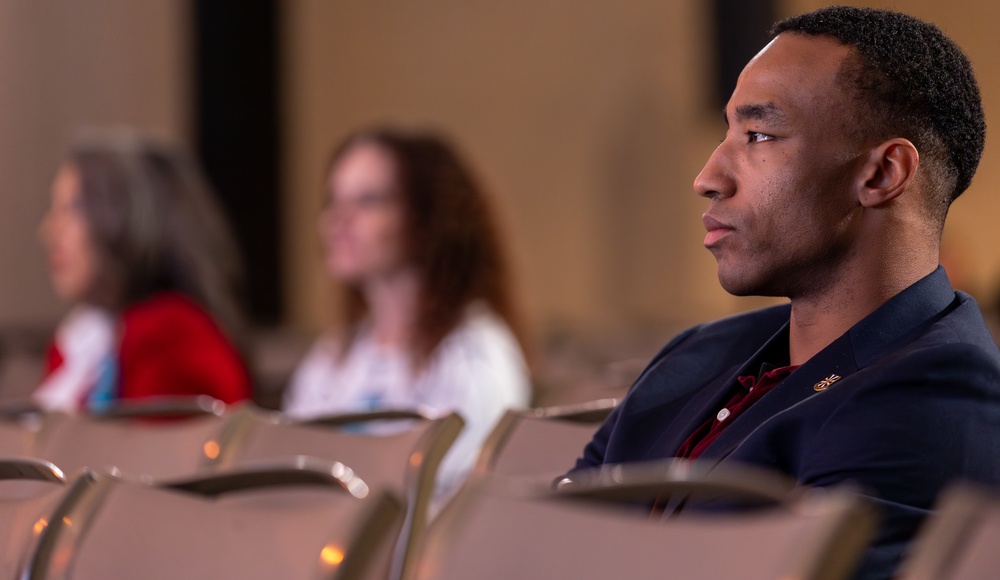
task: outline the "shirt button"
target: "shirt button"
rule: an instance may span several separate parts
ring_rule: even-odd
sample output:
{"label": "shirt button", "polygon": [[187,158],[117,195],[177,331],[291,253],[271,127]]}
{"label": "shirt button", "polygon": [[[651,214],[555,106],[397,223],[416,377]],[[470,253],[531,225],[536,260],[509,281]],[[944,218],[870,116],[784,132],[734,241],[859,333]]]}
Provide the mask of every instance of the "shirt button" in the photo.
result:
{"label": "shirt button", "polygon": [[723,408],[717,413],[716,419],[720,422],[725,421],[729,417],[731,413],[729,409]]}

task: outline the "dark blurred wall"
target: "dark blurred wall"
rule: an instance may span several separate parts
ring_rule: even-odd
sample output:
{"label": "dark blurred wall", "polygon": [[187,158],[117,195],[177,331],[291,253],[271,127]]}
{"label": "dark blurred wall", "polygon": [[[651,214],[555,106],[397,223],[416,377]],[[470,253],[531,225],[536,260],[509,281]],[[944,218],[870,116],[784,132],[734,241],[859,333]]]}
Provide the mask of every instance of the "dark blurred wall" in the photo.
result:
{"label": "dark blurred wall", "polygon": [[280,93],[279,87],[280,67],[279,48],[280,12],[277,0],[194,0],[193,7],[195,70],[195,126],[197,152],[230,218],[243,254],[246,274],[246,301],[251,320],[264,326],[279,323],[282,315],[281,223],[280,188],[281,184]]}
{"label": "dark blurred wall", "polygon": [[187,144],[190,114],[189,16],[186,3],[175,0],[89,0],[85,2],[47,2],[0,0],[0,327],[46,327],[60,317],[63,309],[51,290],[45,256],[37,237],[37,226],[49,202],[49,188],[59,162],[80,128],[99,126],[132,126],[171,140]]}
{"label": "dark blurred wall", "polygon": [[728,101],[730,95],[744,66],[769,40],[768,30],[778,17],[777,0],[713,0],[712,5],[713,10],[712,19],[714,34],[714,46],[705,47],[715,52],[715,104],[720,111]]}

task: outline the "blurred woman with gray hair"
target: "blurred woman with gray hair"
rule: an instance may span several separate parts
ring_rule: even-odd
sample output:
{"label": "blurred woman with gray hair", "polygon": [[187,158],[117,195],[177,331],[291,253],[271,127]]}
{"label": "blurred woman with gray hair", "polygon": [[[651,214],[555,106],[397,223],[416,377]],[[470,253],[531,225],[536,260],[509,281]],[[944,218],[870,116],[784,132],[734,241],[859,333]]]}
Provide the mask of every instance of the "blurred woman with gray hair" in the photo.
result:
{"label": "blurred woman with gray hair", "polygon": [[197,164],[180,150],[133,132],[112,131],[89,135],[74,146],[56,175],[51,192],[51,204],[39,232],[47,251],[51,278],[56,294],[72,307],[58,327],[48,353],[44,378],[32,397],[42,409],[72,412],[84,409],[98,411],[119,400],[165,395],[209,395],[228,403],[250,397],[250,376],[233,339],[238,338],[241,316],[235,296],[241,274],[237,252],[228,227]]}

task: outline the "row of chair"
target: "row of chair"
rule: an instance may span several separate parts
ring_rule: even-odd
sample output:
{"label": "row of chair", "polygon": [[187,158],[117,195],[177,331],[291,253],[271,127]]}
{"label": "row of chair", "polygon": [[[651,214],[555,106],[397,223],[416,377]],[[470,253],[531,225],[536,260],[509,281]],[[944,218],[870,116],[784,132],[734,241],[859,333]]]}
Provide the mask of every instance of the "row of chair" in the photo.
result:
{"label": "row of chair", "polygon": [[[193,399],[164,399],[120,405],[99,416],[71,416],[59,413],[30,413],[31,409],[8,409],[10,417],[29,417],[29,421],[0,421],[0,456],[24,456],[48,460],[74,474],[87,467],[156,481],[240,467],[256,461],[295,456],[326,458],[348,465],[371,486],[393,491],[402,501],[406,511],[397,560],[401,567],[417,546],[428,523],[437,466],[462,427],[462,420],[455,414],[433,419],[408,410],[327,417],[306,422],[293,422],[280,414],[246,406],[228,410],[217,401],[204,397]],[[600,420],[613,408],[615,401],[608,400],[544,412],[531,410],[509,411],[490,437],[476,471],[551,478],[563,472],[586,442]],[[405,423],[406,427],[378,437],[366,436],[358,426],[387,423]],[[549,442],[541,448],[530,443],[541,436]],[[162,421],[183,416],[185,421]]]}
{"label": "row of chair", "polygon": [[[347,466],[372,489],[393,493],[405,510],[394,561],[402,567],[420,541],[427,526],[437,467],[462,427],[463,421],[454,413],[433,418],[413,411],[388,411],[358,415],[341,415],[297,423],[280,414],[245,405],[229,409],[210,399],[180,399],[126,404],[100,416],[71,416],[60,413],[18,413],[20,420],[0,422],[0,456],[33,458],[52,462],[76,479],[85,469],[130,480],[159,483],[184,478],[209,476],[258,466],[262,462],[306,457],[334,461]],[[368,435],[377,424],[379,436]]]}
{"label": "row of chair", "polygon": [[[437,524],[446,531],[435,533],[424,552],[423,566],[445,566],[448,571],[467,564],[477,578],[570,576],[603,577],[606,570],[618,577],[655,577],[668,570],[674,578],[754,577],[771,578],[847,578],[871,534],[874,520],[864,500],[843,489],[831,495],[799,488],[793,482],[761,473],[713,469],[705,473],[684,462],[613,467],[596,472],[575,490],[564,488],[556,495],[545,489],[511,493],[509,480],[528,482],[537,475],[544,482],[563,473],[593,434],[595,428],[613,408],[616,401],[604,400],[569,408],[509,411],[487,440],[476,469],[480,481],[455,500]],[[939,506],[925,524],[903,564],[899,578],[907,580],[985,580],[998,577],[1000,552],[993,548],[1000,543],[1000,491],[967,482],[957,482],[939,499]],[[783,514],[760,512],[761,518],[678,518],[665,527],[657,520],[653,528],[639,529],[645,523],[635,518],[622,520],[621,509],[584,511],[561,502],[546,506],[547,516],[532,503],[569,498],[655,501],[661,496],[685,497],[712,493],[724,498],[786,507]],[[523,529],[546,530],[544,551],[533,546],[534,538],[521,533]],[[504,553],[483,548],[502,545],[515,557],[501,563],[490,559]],[[782,544],[797,547],[784,557],[773,550]],[[774,545],[760,546],[754,537],[780,540]],[[506,479],[506,491],[497,494],[496,478]],[[799,525],[816,526],[785,535]],[[484,494],[482,479],[492,482]],[[458,578],[464,574],[445,574],[441,577]],[[811,516],[797,519],[796,513]]]}
{"label": "row of chair", "polygon": [[[682,518],[664,524],[601,503],[650,488],[653,471],[619,470],[611,487],[600,477],[576,480],[572,486],[557,492],[540,480],[476,478],[439,517],[402,573],[389,570],[392,541],[403,519],[403,508],[390,492],[375,493],[343,464],[312,460],[231,471],[171,482],[150,483],[84,469],[68,486],[56,468],[37,460],[0,460],[0,478],[49,487],[28,495],[22,487],[22,501],[0,501],[5,546],[16,561],[8,563],[23,578],[374,578],[399,577],[415,579],[593,577],[654,577],[666,570],[678,578],[841,578],[859,553],[870,518],[858,496],[835,491],[810,494],[764,474],[704,472],[667,466],[658,476],[657,493],[716,496],[738,490],[736,496],[774,504],[773,508],[740,517]],[[745,557],[737,576],[731,559],[703,556],[724,544],[730,557]],[[732,554],[732,546],[742,547],[743,554]],[[848,545],[844,538],[860,538]]]}
{"label": "row of chair", "polygon": [[[406,411],[330,418],[299,424],[249,406],[225,411],[213,402],[199,401],[195,410],[171,402],[117,410],[108,417],[35,416],[34,423],[0,421],[0,451],[61,458],[71,477],[35,458],[0,462],[0,478],[17,485],[0,497],[4,575],[37,578],[133,577],[294,578],[432,578],[653,577],[668,571],[677,578],[845,578],[867,543],[875,522],[864,498],[846,490],[807,490],[772,474],[721,469],[682,462],[612,467],[577,476],[557,490],[550,483],[568,467],[615,401],[604,401],[572,408],[509,411],[488,439],[469,483],[429,526],[427,507],[438,462],[462,426],[457,415],[432,419]],[[929,523],[906,567],[906,578],[976,578],[975,569],[993,571],[989,543],[1000,536],[1000,519],[975,506],[989,505],[1000,514],[1000,501],[981,491],[958,488]],[[752,511],[723,515],[682,515],[666,520],[649,517],[648,504],[677,498],[722,499],[754,506]],[[379,438],[359,433],[357,425],[377,421],[407,422]],[[151,421],[150,416],[197,415],[185,421]],[[635,511],[606,505],[608,501],[633,503]]]}
{"label": "row of chair", "polygon": [[[112,466],[125,472],[157,478],[186,475],[205,469],[223,467],[251,459],[273,458],[291,453],[328,457],[335,452],[337,459],[365,467],[365,476],[372,480],[399,481],[400,471],[390,459],[410,454],[423,436],[428,452],[446,450],[463,425],[455,414],[433,420],[427,415],[408,410],[330,416],[307,421],[294,422],[279,414],[247,405],[228,409],[219,401],[206,397],[196,397],[121,404],[100,415],[71,416],[61,413],[40,413],[33,409],[17,408],[5,418],[0,408],[0,456],[25,456],[51,460],[69,470]],[[598,426],[618,402],[612,398],[572,406],[507,410],[485,442],[474,471],[512,477],[556,476],[566,471]],[[359,436],[373,431],[356,427],[391,422],[406,424],[404,429],[388,429],[393,435],[375,438]],[[387,456],[390,461],[368,466],[375,455]],[[163,421],[184,417],[184,421]]]}

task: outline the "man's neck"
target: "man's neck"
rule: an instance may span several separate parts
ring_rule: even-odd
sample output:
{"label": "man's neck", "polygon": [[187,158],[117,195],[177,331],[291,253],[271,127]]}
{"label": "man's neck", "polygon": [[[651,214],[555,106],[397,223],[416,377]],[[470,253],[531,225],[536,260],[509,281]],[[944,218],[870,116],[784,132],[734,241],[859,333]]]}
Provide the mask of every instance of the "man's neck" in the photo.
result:
{"label": "man's neck", "polygon": [[880,276],[866,278],[858,276],[850,280],[843,280],[811,295],[793,298],[791,302],[792,308],[789,331],[789,349],[790,365],[801,365],[807,361],[893,297],[937,268],[936,258],[932,263],[925,259],[926,264],[902,263],[894,268],[888,267],[880,271]]}

